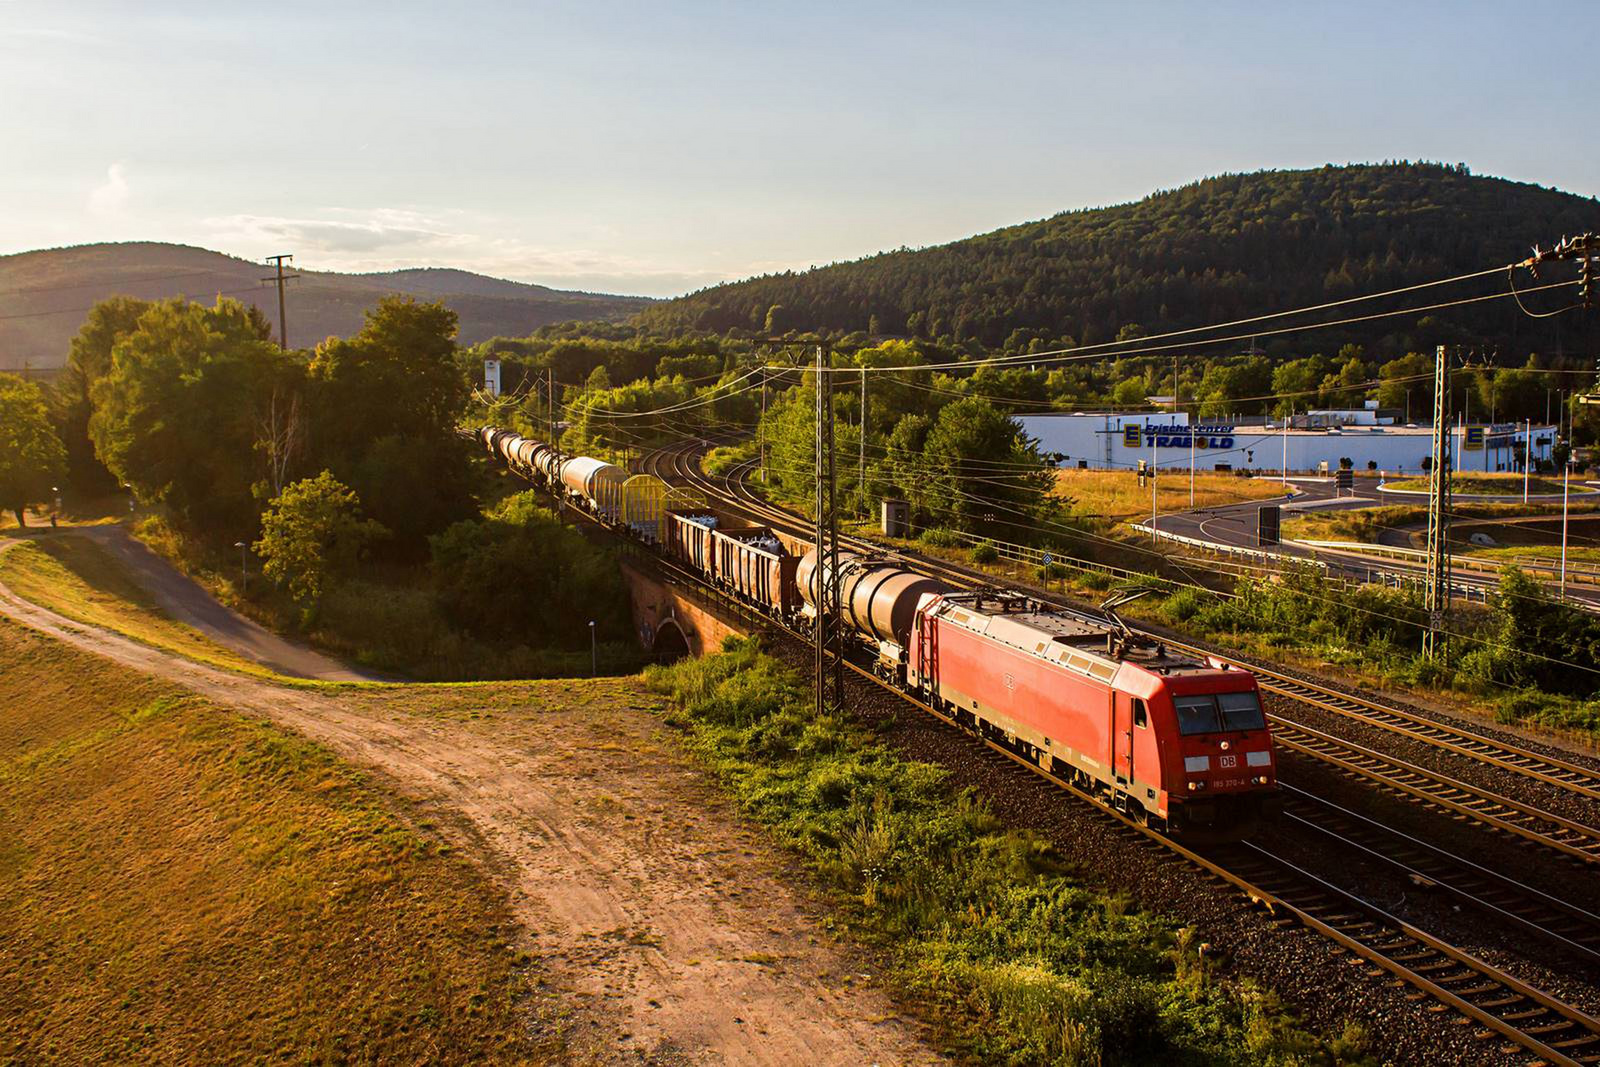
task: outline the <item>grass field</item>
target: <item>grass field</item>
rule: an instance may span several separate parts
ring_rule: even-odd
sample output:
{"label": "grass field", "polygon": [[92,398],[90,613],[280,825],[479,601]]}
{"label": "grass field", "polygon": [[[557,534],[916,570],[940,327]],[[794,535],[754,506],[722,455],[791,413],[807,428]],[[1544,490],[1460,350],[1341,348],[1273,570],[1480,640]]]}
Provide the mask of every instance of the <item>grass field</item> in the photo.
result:
{"label": "grass field", "polygon": [[521,1062],[538,1053],[522,1043],[523,979],[511,949],[508,902],[483,872],[459,858],[404,807],[318,746],[0,620],[0,903],[0,1062]]}
{"label": "grass field", "polygon": [[[1458,471],[1452,478],[1452,492],[1456,494],[1483,495],[1520,495],[1523,491],[1523,475],[1519,473],[1475,473]],[[1559,494],[1563,491],[1560,478],[1534,475],[1528,479],[1528,491],[1534,494]],[[1428,478],[1418,477],[1384,482],[1386,488],[1400,490],[1427,492],[1430,488]],[[1585,491],[1582,483],[1574,479],[1570,492]]]}
{"label": "grass field", "polygon": [[[1150,486],[1139,487],[1137,472],[1066,469],[1055,472],[1054,495],[1072,500],[1071,512],[1082,517],[1122,521],[1148,516],[1151,508]],[[1195,477],[1194,507],[1207,507],[1282,496],[1286,492],[1280,482],[1269,479],[1240,478],[1232,474],[1198,471]],[[1190,479],[1187,471],[1164,471],[1157,479],[1157,506],[1163,513],[1190,508]]]}
{"label": "grass field", "polygon": [[81,537],[53,536],[14,546],[0,555],[0,581],[20,597],[82,623],[99,626],[141,642],[207,664],[262,677],[278,678],[276,674],[216,643],[194,629],[168,617],[142,588],[135,583],[121,562],[103,548]]}

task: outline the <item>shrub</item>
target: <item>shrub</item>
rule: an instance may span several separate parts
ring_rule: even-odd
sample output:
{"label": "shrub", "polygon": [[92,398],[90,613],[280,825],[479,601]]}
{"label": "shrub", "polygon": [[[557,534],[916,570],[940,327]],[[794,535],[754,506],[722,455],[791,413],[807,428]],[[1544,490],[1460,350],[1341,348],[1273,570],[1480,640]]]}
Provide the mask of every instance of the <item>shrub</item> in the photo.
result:
{"label": "shrub", "polygon": [[963,538],[957,533],[948,529],[935,527],[923,531],[918,538],[920,542],[931,547],[951,548],[960,546],[965,543]]}
{"label": "shrub", "polygon": [[998,551],[992,543],[986,541],[978,544],[971,550],[971,558],[974,563],[981,565],[987,565],[996,562],[999,557]]}
{"label": "shrub", "polygon": [[625,587],[613,559],[540,507],[532,490],[508,498],[483,519],[458,522],[430,540],[440,613],[452,624],[477,637],[571,649],[586,648],[589,642],[587,620],[596,620],[600,637],[618,641],[632,636]]}

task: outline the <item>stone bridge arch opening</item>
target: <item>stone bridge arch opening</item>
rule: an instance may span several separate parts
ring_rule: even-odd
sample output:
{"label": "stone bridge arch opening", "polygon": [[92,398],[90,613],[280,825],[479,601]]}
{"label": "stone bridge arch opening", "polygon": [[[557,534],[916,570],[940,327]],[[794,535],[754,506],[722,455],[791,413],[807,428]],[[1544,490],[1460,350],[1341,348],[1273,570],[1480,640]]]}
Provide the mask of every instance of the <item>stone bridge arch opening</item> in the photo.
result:
{"label": "stone bridge arch opening", "polygon": [[655,633],[651,648],[651,652],[656,661],[662,663],[674,662],[690,655],[690,646],[687,636],[676,619],[669,617],[661,622]]}

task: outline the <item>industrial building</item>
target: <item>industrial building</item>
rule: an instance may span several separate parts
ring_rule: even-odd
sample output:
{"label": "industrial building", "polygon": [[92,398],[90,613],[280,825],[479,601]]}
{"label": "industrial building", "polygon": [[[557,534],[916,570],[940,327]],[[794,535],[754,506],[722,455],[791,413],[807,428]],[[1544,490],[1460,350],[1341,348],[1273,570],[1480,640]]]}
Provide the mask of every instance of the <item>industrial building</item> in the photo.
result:
{"label": "industrial building", "polygon": [[[1189,413],[1071,413],[1018,416],[1024,430],[1058,466],[1094,469],[1136,469],[1141,462],[1169,469],[1233,470],[1311,472],[1337,469],[1344,460],[1358,470],[1374,469],[1401,476],[1426,471],[1432,451],[1432,427],[1394,424],[1370,408],[1344,412],[1315,412],[1289,420],[1244,422],[1201,421],[1191,424]],[[1462,424],[1453,428],[1456,469],[1465,472],[1507,472],[1520,470],[1527,426],[1520,424]],[[1554,425],[1533,425],[1531,432],[1534,464],[1549,463],[1556,434]]]}

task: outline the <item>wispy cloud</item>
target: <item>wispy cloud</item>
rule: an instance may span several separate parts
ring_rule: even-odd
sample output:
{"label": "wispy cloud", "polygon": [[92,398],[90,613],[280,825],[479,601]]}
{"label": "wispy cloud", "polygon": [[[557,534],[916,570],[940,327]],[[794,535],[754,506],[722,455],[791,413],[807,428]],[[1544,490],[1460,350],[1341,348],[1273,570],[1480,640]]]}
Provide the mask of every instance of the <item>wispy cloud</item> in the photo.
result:
{"label": "wispy cloud", "polygon": [[477,225],[453,212],[440,216],[409,209],[383,208],[364,211],[331,208],[319,217],[236,215],[206,220],[214,244],[255,256],[281,251],[294,252],[303,268],[345,271],[379,271],[410,267],[446,266],[566,289],[664,295],[680,293],[734,277],[737,272],[706,271],[588,248],[555,248],[512,236],[483,236],[490,224]]}
{"label": "wispy cloud", "polygon": [[126,206],[130,195],[130,189],[124,164],[119,162],[109,165],[105,182],[92,190],[88,199],[88,209],[96,215],[107,216],[120,214]]}
{"label": "wispy cloud", "polygon": [[378,209],[353,218],[350,213],[338,213],[339,217],[316,219],[250,215],[237,215],[208,221],[218,232],[231,238],[249,241],[287,242],[307,252],[338,256],[355,253],[369,253],[389,249],[397,251],[448,246],[470,240],[466,235],[449,232],[432,219],[415,212],[391,209]]}

